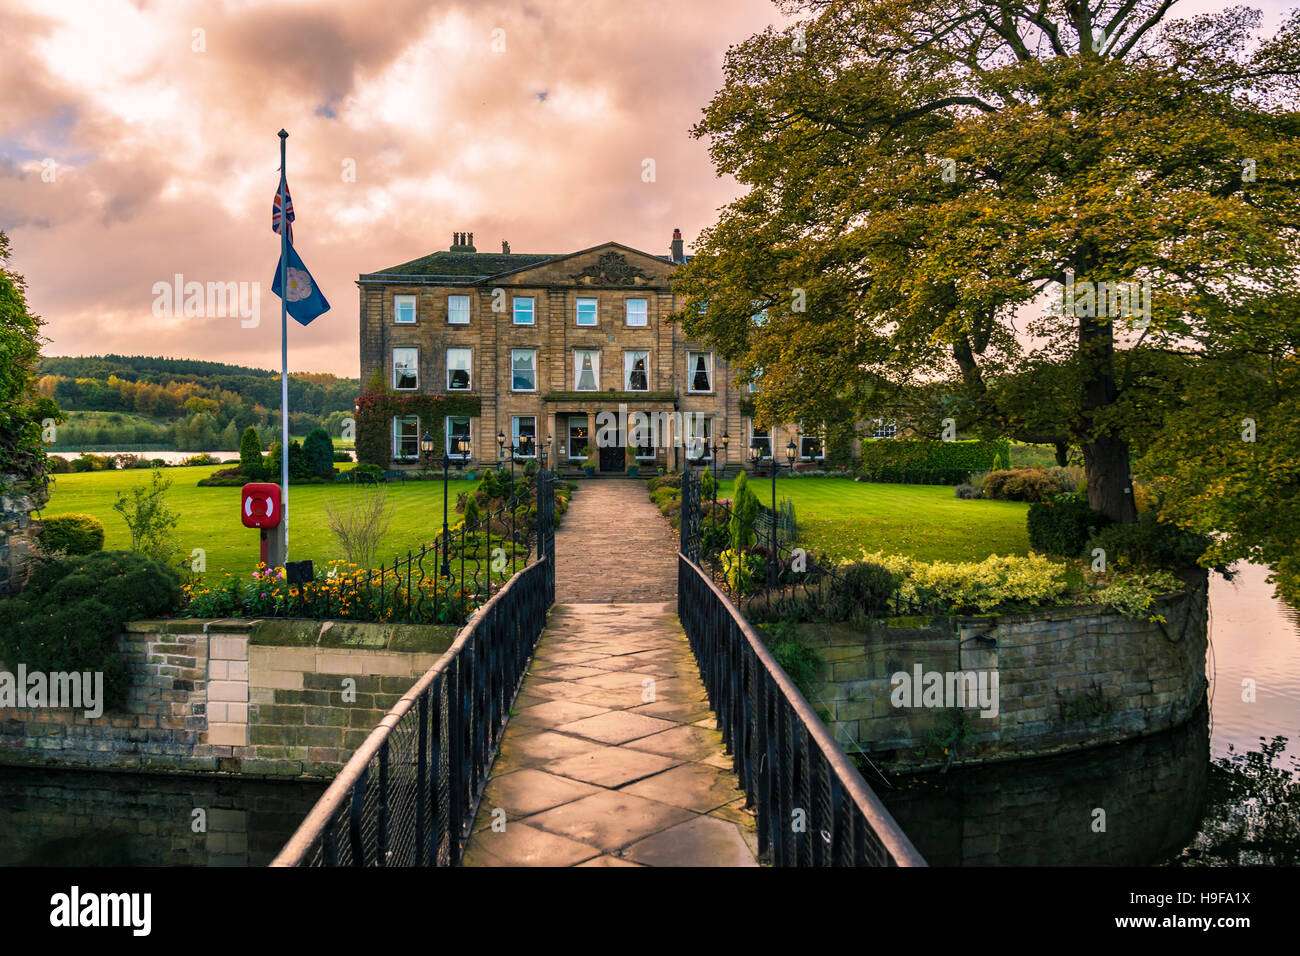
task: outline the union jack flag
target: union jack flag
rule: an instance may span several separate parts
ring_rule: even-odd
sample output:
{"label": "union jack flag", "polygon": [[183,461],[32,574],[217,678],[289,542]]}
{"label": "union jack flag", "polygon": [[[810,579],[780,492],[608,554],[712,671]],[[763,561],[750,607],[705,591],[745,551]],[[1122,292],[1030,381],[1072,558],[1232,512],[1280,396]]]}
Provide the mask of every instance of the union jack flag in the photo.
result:
{"label": "union jack flag", "polygon": [[292,245],[293,239],[293,231],[292,226],[295,216],[291,197],[288,189],[286,180],[282,177],[281,181],[273,202],[272,231],[279,234],[281,230],[282,206],[288,221],[288,229],[287,234],[288,240]]}

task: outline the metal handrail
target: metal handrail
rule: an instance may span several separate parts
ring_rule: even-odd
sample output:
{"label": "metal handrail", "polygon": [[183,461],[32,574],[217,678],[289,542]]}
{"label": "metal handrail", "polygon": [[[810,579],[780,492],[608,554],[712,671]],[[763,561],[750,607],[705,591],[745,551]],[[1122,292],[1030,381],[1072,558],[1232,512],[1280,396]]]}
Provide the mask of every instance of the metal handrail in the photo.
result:
{"label": "metal handrail", "polygon": [[[459,664],[464,651],[479,635],[485,623],[499,608],[517,600],[516,592],[525,588],[546,588],[550,558],[544,555],[530,566],[517,574],[486,604],[476,610],[450,647],[388,712],[353,754],[299,827],[270,865],[279,867],[303,865],[307,855],[331,826],[338,826],[340,813],[358,790],[366,786],[372,762],[379,758],[393,731],[454,664]],[[513,691],[522,682],[523,670],[521,666]],[[470,806],[465,818],[472,820],[476,806]],[[540,620],[532,639],[533,645],[542,628]]]}
{"label": "metal handrail", "polygon": [[[757,803],[760,853],[774,865],[867,865],[926,866],[925,861],[853,764],[849,761],[815,711],[775,659],[750,624],[703,569],[679,551],[679,614],[698,662],[726,744],[751,806]],[[834,780],[826,779],[829,815],[812,795],[814,769],[810,757],[820,757]],[[803,840],[784,838],[791,821],[780,810],[804,809],[807,819]],[[867,831],[837,812],[834,786],[841,786]],[[771,715],[759,701],[761,679],[769,680],[777,692],[777,712]],[[807,736],[811,751],[786,753],[786,745],[802,734]],[[729,647],[718,648],[720,624],[730,631]],[[797,792],[806,789],[808,807],[793,808]],[[868,832],[881,852],[868,852]],[[819,836],[832,850],[821,848],[811,836]],[[743,659],[747,650],[754,673]],[[774,726],[757,727],[760,719]]]}

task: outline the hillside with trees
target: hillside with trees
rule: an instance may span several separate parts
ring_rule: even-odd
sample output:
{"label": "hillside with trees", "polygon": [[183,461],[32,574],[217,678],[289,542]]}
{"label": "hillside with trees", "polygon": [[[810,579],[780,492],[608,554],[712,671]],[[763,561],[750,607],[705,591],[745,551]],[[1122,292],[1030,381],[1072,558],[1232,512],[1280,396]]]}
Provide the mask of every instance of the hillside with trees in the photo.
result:
{"label": "hillside with trees", "polygon": [[[58,402],[68,419],[59,429],[53,451],[111,447],[124,450],[169,449],[188,451],[238,448],[245,429],[255,427],[264,447],[279,439],[281,384],[278,372],[216,362],[158,357],[107,355],[99,356],[42,358],[37,369],[37,392]],[[360,381],[322,373],[297,372],[289,374],[290,434],[302,436],[320,427],[340,438],[343,420],[352,417]]]}

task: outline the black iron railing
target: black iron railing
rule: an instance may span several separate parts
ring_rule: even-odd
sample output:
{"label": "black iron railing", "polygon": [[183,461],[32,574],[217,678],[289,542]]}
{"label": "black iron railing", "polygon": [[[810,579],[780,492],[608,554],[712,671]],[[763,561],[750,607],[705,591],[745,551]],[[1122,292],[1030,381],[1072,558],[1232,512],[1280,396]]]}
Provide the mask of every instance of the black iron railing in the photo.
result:
{"label": "black iron railing", "polygon": [[543,628],[553,589],[552,554],[544,553],[538,560],[517,574],[463,626],[450,650],[398,702],[354,754],[271,865],[275,866],[456,866],[460,861],[488,774],[530,657]]}
{"label": "black iron railing", "polygon": [[[353,567],[342,562],[315,567],[312,581],[290,582],[279,569],[263,569],[253,583],[231,577],[224,582],[193,578],[185,589],[189,599],[181,614],[202,617],[230,616],[303,618],[453,625],[462,625],[517,571],[545,552],[553,555],[555,475],[543,470],[511,486],[511,496],[493,511],[468,518],[421,546],[376,567]],[[553,563],[550,590],[553,596]]]}
{"label": "black iron railing", "polygon": [[[680,553],[678,589],[679,615],[694,653],[726,746],[750,805],[756,809],[760,858],[774,866],[922,866],[926,863],[834,740],[831,734],[740,612],[699,565]],[[683,483],[683,502],[689,500]]]}
{"label": "black iron railing", "polygon": [[681,477],[681,552],[700,565],[751,621],[800,620],[847,620],[875,616],[885,610],[878,595],[864,590],[823,554],[815,554],[798,546],[792,508],[779,507],[774,535],[771,509],[760,504],[751,529],[751,541],[734,548],[731,538],[732,503],[715,497],[704,498],[700,472],[689,467]]}

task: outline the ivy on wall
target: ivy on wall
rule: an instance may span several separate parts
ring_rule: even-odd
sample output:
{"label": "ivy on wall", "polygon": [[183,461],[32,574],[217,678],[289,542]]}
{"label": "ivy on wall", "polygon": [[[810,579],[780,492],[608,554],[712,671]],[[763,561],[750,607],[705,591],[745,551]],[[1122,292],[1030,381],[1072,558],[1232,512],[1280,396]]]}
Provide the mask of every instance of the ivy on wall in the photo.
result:
{"label": "ivy on wall", "polygon": [[403,394],[384,386],[382,381],[372,380],[358,400],[355,449],[358,462],[388,467],[393,462],[392,425],[393,417],[418,416],[422,435],[425,431],[433,438],[440,457],[445,445],[445,417],[478,417],[481,409],[480,399],[474,396],[423,394]]}

